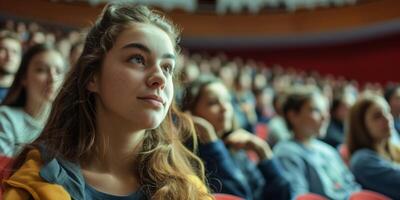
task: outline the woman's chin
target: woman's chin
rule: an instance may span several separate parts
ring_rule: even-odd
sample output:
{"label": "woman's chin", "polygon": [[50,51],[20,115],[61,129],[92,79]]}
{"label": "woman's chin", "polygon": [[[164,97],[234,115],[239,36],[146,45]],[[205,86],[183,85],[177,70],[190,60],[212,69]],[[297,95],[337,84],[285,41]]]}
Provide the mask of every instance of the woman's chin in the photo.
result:
{"label": "woman's chin", "polygon": [[162,121],[146,121],[142,123],[143,127],[143,129],[150,130],[155,129],[159,127],[161,125]]}

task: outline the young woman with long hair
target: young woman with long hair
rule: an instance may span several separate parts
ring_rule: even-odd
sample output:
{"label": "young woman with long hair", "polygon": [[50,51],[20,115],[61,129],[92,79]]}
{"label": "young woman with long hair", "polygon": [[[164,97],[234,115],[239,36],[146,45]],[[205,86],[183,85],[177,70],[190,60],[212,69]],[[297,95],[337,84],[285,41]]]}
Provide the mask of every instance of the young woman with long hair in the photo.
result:
{"label": "young woman with long hair", "polygon": [[[182,102],[182,109],[187,112],[190,112],[194,121],[200,143],[199,148],[199,154],[205,163],[207,173],[210,183],[210,187],[216,192],[221,192],[235,195],[250,200],[272,199],[279,200],[291,199],[291,190],[289,182],[281,175],[281,168],[279,162],[274,158],[271,150],[266,142],[254,134],[238,128],[233,119],[234,115],[233,106],[231,102],[231,96],[225,85],[218,79],[212,76],[202,76],[190,84],[186,88]],[[247,151],[251,151],[257,155],[258,159],[256,164],[247,155]]]}
{"label": "young woman with long hair", "polygon": [[41,44],[31,47],[23,56],[21,64],[15,76],[15,79],[0,107],[0,154],[10,157],[16,156],[24,145],[33,141],[38,137],[46,121],[50,111],[51,105],[55,98],[62,82],[64,78],[66,66],[64,60],[59,52],[51,44]]}
{"label": "young woman with long hair", "polygon": [[400,194],[397,189],[400,187],[400,147],[396,144],[392,143],[390,138],[392,134],[397,134],[394,129],[393,122],[393,118],[390,111],[390,107],[383,97],[371,94],[362,97],[351,107],[346,136],[346,144],[349,150],[350,156],[350,167],[358,182],[366,189],[372,190],[386,195],[394,199],[400,199]]}
{"label": "young woman with long hair", "polygon": [[180,142],[188,136],[181,134],[181,129],[192,130],[191,122],[176,110],[173,103],[173,84],[175,60],[179,52],[178,45],[178,33],[173,25],[162,16],[150,10],[146,7],[129,4],[109,4],[105,8],[101,16],[88,33],[82,54],[65,81],[55,101],[47,123],[39,138],[25,149],[19,156],[13,168],[17,170],[5,183],[5,200],[32,198],[37,199],[194,199],[210,199],[211,197],[204,185],[204,172],[202,162]]}

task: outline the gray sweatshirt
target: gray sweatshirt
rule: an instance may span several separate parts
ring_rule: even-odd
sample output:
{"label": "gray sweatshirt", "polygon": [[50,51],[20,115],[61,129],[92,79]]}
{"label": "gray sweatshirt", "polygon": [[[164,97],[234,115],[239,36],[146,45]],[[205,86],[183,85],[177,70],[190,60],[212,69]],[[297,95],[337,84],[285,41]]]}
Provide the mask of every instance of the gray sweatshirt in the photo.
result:
{"label": "gray sweatshirt", "polygon": [[355,181],[354,177],[348,168],[344,163],[336,150],[327,144],[312,138],[308,147],[292,139],[278,143],[274,150],[274,155],[277,156],[285,170],[285,173],[294,190],[294,194],[297,195],[308,193],[314,193],[322,195],[330,199],[341,200],[347,199],[350,195],[352,193],[360,190],[360,186]]}
{"label": "gray sweatshirt", "polygon": [[12,157],[19,153],[22,149],[24,145],[31,142],[36,139],[39,135],[42,129],[42,125],[25,112],[22,108],[6,106],[0,106],[0,154]]}

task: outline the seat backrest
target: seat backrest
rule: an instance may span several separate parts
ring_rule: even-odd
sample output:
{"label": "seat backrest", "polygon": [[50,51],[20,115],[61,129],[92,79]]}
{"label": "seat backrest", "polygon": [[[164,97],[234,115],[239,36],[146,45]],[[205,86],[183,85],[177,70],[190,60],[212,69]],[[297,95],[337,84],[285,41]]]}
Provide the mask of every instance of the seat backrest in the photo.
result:
{"label": "seat backrest", "polygon": [[244,200],[243,198],[228,194],[216,193],[212,195],[214,196],[216,200]]}
{"label": "seat backrest", "polygon": [[10,157],[5,156],[0,154],[0,179],[1,181],[4,177],[8,177],[7,176],[10,171],[10,168],[14,159]]}
{"label": "seat backrest", "polygon": [[361,190],[363,191],[356,192],[351,195],[349,199],[350,200],[389,200],[392,199],[382,194],[375,192],[367,190]]}
{"label": "seat backrest", "polygon": [[306,193],[308,194],[303,194],[296,197],[296,200],[328,200],[328,199],[320,195],[311,193]]}
{"label": "seat backrest", "polygon": [[256,135],[266,141],[268,137],[268,128],[267,124],[263,123],[257,123],[255,127],[255,131]]}
{"label": "seat backrest", "polygon": [[[10,168],[14,159],[0,154],[0,180],[1,181],[9,176],[11,172]],[[1,185],[2,183],[0,181],[0,195],[0,199],[2,199],[2,189]]]}

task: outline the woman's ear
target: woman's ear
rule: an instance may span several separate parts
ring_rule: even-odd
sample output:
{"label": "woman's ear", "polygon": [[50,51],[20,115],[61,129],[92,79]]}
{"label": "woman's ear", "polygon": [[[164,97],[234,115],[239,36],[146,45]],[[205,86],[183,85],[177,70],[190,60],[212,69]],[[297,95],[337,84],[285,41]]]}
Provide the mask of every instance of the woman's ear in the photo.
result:
{"label": "woman's ear", "polygon": [[98,86],[99,82],[98,84],[98,75],[96,72],[95,75],[94,73],[90,79],[89,83],[87,84],[86,89],[90,91],[90,92],[97,93],[99,91]]}

